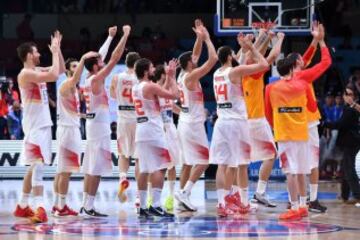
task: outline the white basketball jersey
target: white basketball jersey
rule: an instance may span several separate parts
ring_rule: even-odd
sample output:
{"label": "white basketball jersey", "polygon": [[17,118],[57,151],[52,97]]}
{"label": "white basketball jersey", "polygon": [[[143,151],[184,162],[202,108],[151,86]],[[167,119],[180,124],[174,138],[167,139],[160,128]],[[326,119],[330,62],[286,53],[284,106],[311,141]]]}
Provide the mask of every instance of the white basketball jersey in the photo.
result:
{"label": "white basketball jersey", "polygon": [[200,83],[199,84],[199,89],[194,91],[190,91],[185,85],[185,80],[186,76],[188,73],[182,71],[179,76],[178,79],[178,83],[180,91],[181,113],[180,111],[179,121],[187,122],[191,123],[192,122],[204,122],[206,118],[204,105],[203,94]]}
{"label": "white basketball jersey", "polygon": [[142,82],[135,85],[132,90],[133,98],[135,107],[135,111],[137,116],[137,121],[135,138],[135,142],[144,141],[154,140],[158,140],[164,136],[164,127],[160,112],[160,106],[158,100],[151,100],[143,98],[143,88],[149,83]]}
{"label": "white basketball jersey", "polygon": [[[58,92],[57,109],[57,124],[60,126],[80,127],[79,109],[80,107],[79,96],[78,91],[76,88],[75,92],[65,97],[63,96]],[[67,80],[60,85],[59,90],[61,87]]]}
{"label": "white basketball jersey", "polygon": [[169,124],[173,123],[173,100],[169,99],[159,98],[160,110],[162,119],[164,123],[165,124]]}
{"label": "white basketball jersey", "polygon": [[118,107],[118,119],[120,122],[122,121],[129,122],[127,121],[133,122],[137,121],[136,120],[135,108],[134,105],[132,95],[132,88],[138,81],[137,77],[136,77],[135,73],[130,74],[126,72],[121,72],[123,73],[118,74],[118,78],[116,91]]}
{"label": "white basketball jersey", "polygon": [[25,88],[20,87],[20,91],[22,99],[23,111],[23,119],[22,124],[24,133],[27,134],[29,133],[31,129],[38,129],[44,127],[49,127],[53,125],[50,114],[48,96],[46,83],[29,83],[30,86]]}
{"label": "white basketball jersey", "polygon": [[110,115],[109,108],[108,97],[104,88],[102,88],[101,93],[97,95],[93,94],[91,86],[91,83],[95,76],[91,76],[85,80],[84,94],[86,103],[86,129],[87,139],[90,140],[99,139],[106,136],[110,137],[111,133],[110,128]]}
{"label": "white basketball jersey", "polygon": [[229,72],[233,68],[229,67],[225,69],[218,69],[214,74],[213,84],[217,105],[217,113],[219,118],[226,119],[247,119],[247,114],[245,102],[242,88],[242,84],[235,84],[231,82],[229,76]]}

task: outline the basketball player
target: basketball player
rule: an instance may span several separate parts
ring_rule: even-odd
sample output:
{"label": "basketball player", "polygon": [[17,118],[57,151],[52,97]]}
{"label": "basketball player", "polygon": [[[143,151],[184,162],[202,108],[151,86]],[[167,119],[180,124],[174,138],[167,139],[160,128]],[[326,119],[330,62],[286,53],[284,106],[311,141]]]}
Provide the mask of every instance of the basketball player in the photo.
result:
{"label": "basketball player", "polygon": [[[47,222],[47,215],[44,208],[43,195],[43,170],[44,164],[49,165],[51,162],[51,139],[52,141],[51,129],[52,123],[50,115],[47,89],[46,82],[54,82],[58,79],[59,73],[63,72],[65,68],[60,48],[60,34],[56,33],[51,38],[51,45],[49,46],[52,56],[52,66],[46,70],[40,70],[36,68],[40,63],[40,54],[35,44],[30,42],[23,43],[17,49],[18,56],[23,63],[23,68],[18,75],[18,79],[23,105],[23,130],[25,135],[23,143],[21,158],[22,163],[26,165],[30,165],[24,178],[23,185],[23,193],[14,213],[15,217],[23,217],[30,218],[32,222],[36,223]],[[28,202],[31,190],[34,197],[35,212],[31,209]]]}
{"label": "basketball player", "polygon": [[105,217],[108,215],[97,212],[94,207],[94,200],[100,181],[101,175],[111,173],[112,171],[110,132],[110,117],[108,99],[104,85],[105,79],[120,59],[124,50],[131,28],[127,25],[123,25],[123,36],[112,53],[108,63],[104,64],[100,54],[96,57],[89,58],[85,60],[85,68],[89,71],[89,75],[85,82],[85,98],[87,106],[86,122],[87,142],[84,157],[83,170],[85,174],[84,183],[84,188],[83,205],[79,211],[87,216],[98,217]]}
{"label": "basketball player", "polygon": [[[279,216],[279,220],[299,220],[303,217],[309,216],[306,201],[306,197],[305,174],[309,174],[311,170],[311,162],[309,158],[310,151],[308,141],[309,135],[306,108],[312,112],[316,112],[316,102],[310,87],[308,83],[316,79],[324,73],[331,63],[329,52],[324,41],[320,41],[322,59],[320,63],[309,69],[303,70],[304,66],[304,62],[301,56],[297,53],[293,53],[278,62],[277,67],[282,79],[267,86],[265,100],[266,116],[270,124],[274,129],[275,139],[278,143],[281,166],[287,177],[289,194],[291,199],[291,209]],[[300,195],[300,205],[298,197]]]}
{"label": "basketball player", "polygon": [[66,201],[66,197],[68,190],[70,177],[72,173],[79,172],[80,168],[81,144],[80,126],[79,105],[79,96],[77,86],[80,80],[84,65],[85,59],[92,57],[97,56],[97,52],[90,52],[83,55],[79,63],[71,60],[66,62],[67,78],[59,87],[59,91],[57,104],[58,118],[57,136],[58,144],[57,154],[58,154],[57,172],[54,183],[55,197],[55,202],[52,211],[55,216],[76,216],[79,214],[67,206]]}
{"label": "basketball player", "polygon": [[[138,82],[134,70],[134,64],[140,57],[138,53],[134,52],[129,52],[126,56],[125,63],[127,67],[127,70],[119,74],[114,75],[112,81],[110,91],[112,97],[117,99],[118,107],[117,137],[119,160],[119,186],[118,197],[121,202],[125,202],[127,199],[125,192],[129,185],[129,181],[127,179],[127,174],[132,156],[137,160],[134,154],[135,145],[136,116],[132,96],[132,87]],[[138,175],[138,165],[136,162],[135,173],[136,179]]]}
{"label": "basketball player", "polygon": [[[181,67],[181,71],[178,77],[178,82],[180,90],[181,111],[179,118],[178,129],[183,165],[181,173],[180,182],[181,190],[175,193],[175,197],[184,208],[189,211],[197,211],[196,207],[190,202],[189,198],[192,188],[195,183],[207,168],[209,163],[208,139],[204,128],[205,114],[202,89],[201,90],[200,79],[210,72],[217,61],[217,56],[216,51],[211,41],[208,31],[199,20],[196,20],[194,30],[197,36],[193,52],[186,52],[179,56],[179,60]],[[201,66],[197,68],[197,62],[201,52],[202,42],[205,42],[208,50],[208,60]]]}
{"label": "basketball player", "polygon": [[[166,210],[172,212],[174,207],[174,190],[176,179],[176,172],[175,167],[180,161],[180,152],[179,141],[176,128],[174,122],[173,118],[173,114],[180,114],[180,108],[176,105],[172,99],[168,99],[160,98],[159,101],[161,114],[164,125],[165,135],[171,159],[171,164],[168,169],[167,174],[167,179],[169,194],[165,201],[165,206]],[[156,67],[154,75],[154,79],[159,85],[163,87],[165,83],[167,75],[165,67],[162,64]]]}
{"label": "basketball player", "polygon": [[[246,213],[250,208],[248,200],[248,178],[247,169],[250,162],[250,139],[247,121],[247,115],[242,86],[242,78],[247,75],[253,74],[268,69],[269,66],[266,60],[255,48],[250,41],[245,41],[243,36],[241,36],[242,47],[249,49],[254,56],[256,60],[254,64],[232,67],[234,51],[228,46],[219,47],[218,52],[218,56],[221,66],[214,74],[214,89],[217,105],[218,120],[216,121],[210,151],[210,163],[218,165],[216,177],[218,200],[217,212],[219,216],[224,217],[235,212]],[[240,195],[241,203],[239,204],[228,198],[232,198],[230,191],[237,168],[239,168],[240,176]]]}
{"label": "basketball player", "polygon": [[[319,151],[320,140],[318,130],[319,121],[321,117],[318,107],[314,113],[309,111],[308,112],[309,139],[308,141],[310,150],[311,168],[311,173],[309,179],[310,198],[309,199],[309,211],[319,213],[323,213],[327,211],[327,207],[322,205],[318,200],[318,192],[319,172],[320,150]],[[324,28],[319,26],[316,21],[313,25],[312,33],[313,37],[312,43],[305,53],[303,58],[306,66],[310,63],[319,42],[324,40],[324,34],[325,36]],[[312,82],[309,82],[310,87],[314,98],[315,98],[315,93],[314,88]]]}
{"label": "basketball player", "polygon": [[[159,98],[172,99],[176,99],[180,96],[176,84],[175,77],[176,61],[170,61],[169,66],[169,74],[163,88],[148,79],[153,77],[154,68],[150,60],[143,58],[135,62],[135,72],[139,82],[133,87],[132,92],[137,118],[137,122],[135,140],[135,150],[136,154],[139,158],[139,168],[140,172],[137,180],[139,192],[140,202],[139,217],[148,217],[152,215],[164,217],[173,217],[174,215],[167,212],[162,208],[160,203],[165,173],[171,162],[171,158],[167,146],[165,138],[164,127],[160,112]],[[152,204],[147,210],[147,182],[149,175],[152,188]]]}
{"label": "basketball player", "polygon": [[[264,76],[267,70],[246,76],[242,79],[244,94],[247,110],[250,135],[251,151],[251,162],[259,161],[259,160],[263,161],[259,173],[259,178],[256,191],[254,195],[254,199],[258,203],[262,204],[268,207],[276,207],[276,204],[272,203],[265,195],[267,180],[269,179],[276,155],[276,148],[271,128],[268,123],[265,117],[264,102]],[[284,38],[284,33],[278,33],[277,36],[278,40],[266,59],[270,66],[275,61],[281,52],[281,48]],[[262,41],[265,43],[262,47],[259,43],[259,50],[261,54],[265,54],[269,42],[273,36],[270,31],[262,31],[260,32],[268,36]],[[246,62],[249,63],[253,62],[251,55],[247,54]],[[261,33],[258,39],[262,37]]]}

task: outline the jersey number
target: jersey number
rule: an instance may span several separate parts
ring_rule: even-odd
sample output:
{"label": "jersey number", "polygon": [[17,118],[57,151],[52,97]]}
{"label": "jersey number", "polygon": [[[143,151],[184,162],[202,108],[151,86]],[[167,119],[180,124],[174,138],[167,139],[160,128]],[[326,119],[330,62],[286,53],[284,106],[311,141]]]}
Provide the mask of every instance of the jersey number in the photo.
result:
{"label": "jersey number", "polygon": [[132,89],[130,88],[124,88],[124,90],[122,92],[122,97],[127,98],[128,98],[129,103],[133,103],[132,93]]}
{"label": "jersey number", "polygon": [[215,85],[216,97],[217,100],[219,100],[219,96],[223,95],[224,96],[224,100],[226,101],[228,100],[227,85],[225,84],[218,84],[220,85]]}
{"label": "jersey number", "polygon": [[140,116],[145,115],[145,113],[142,109],[143,105],[141,101],[142,100],[135,100],[134,103],[136,113]]}

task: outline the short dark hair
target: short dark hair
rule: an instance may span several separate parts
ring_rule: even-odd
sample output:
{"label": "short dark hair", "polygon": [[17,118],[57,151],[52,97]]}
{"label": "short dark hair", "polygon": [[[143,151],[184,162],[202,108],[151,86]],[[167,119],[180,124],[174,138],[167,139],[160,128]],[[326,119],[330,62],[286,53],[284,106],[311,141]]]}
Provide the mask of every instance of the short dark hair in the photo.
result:
{"label": "short dark hair", "polygon": [[126,56],[125,63],[128,68],[134,68],[134,66],[135,62],[141,58],[139,54],[136,52],[129,52]]}
{"label": "short dark hair", "polygon": [[189,61],[190,61],[192,57],[192,53],[193,52],[190,51],[186,52],[180,55],[178,59],[179,59],[179,62],[182,69],[185,70],[187,66]]}
{"label": "short dark hair", "polygon": [[219,48],[217,52],[218,58],[220,62],[222,65],[226,63],[229,55],[230,57],[232,54],[232,49],[228,46],[223,46]]}
{"label": "short dark hair", "polygon": [[292,69],[296,66],[296,61],[297,61],[299,57],[299,53],[290,53],[288,56],[283,59],[280,59],[277,63],[277,70],[281,76],[284,76],[289,74]]}
{"label": "short dark hair", "polygon": [[35,43],[33,42],[27,42],[20,44],[17,48],[17,53],[20,60],[24,63],[26,60],[27,54],[29,53],[33,53],[33,47],[37,47]]}
{"label": "short dark hair", "polygon": [[348,83],[345,88],[345,92],[346,94],[346,89],[350,89],[353,93],[354,95],[354,99],[357,100],[359,96],[359,92],[356,87],[354,83]]}
{"label": "short dark hair", "polygon": [[90,72],[93,71],[94,64],[95,66],[98,62],[98,58],[100,57],[96,56],[94,57],[93,57],[85,59],[84,64],[85,68]]}
{"label": "short dark hair", "polygon": [[140,59],[136,61],[134,67],[135,65],[135,73],[138,79],[142,79],[145,75],[145,71],[148,71],[150,67],[151,63],[152,62],[148,59],[144,58],[140,58]]}
{"label": "short dark hair", "polygon": [[161,75],[164,74],[165,74],[165,70],[164,65],[160,64],[161,65],[157,65],[155,69],[154,76],[154,81],[157,82],[161,79]]}
{"label": "short dark hair", "polygon": [[65,62],[65,66],[66,70],[70,70],[70,66],[72,62],[77,62],[78,60],[74,58],[68,58]]}

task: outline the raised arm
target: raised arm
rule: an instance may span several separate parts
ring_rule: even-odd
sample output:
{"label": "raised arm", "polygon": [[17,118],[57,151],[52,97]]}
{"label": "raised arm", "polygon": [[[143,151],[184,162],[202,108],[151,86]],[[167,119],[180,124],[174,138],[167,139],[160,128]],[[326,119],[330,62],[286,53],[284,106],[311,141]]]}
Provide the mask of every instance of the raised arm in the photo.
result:
{"label": "raised arm", "polygon": [[307,109],[311,112],[316,112],[317,110],[317,102],[313,94],[312,93],[310,85],[305,82],[305,85],[304,85],[306,89],[307,105]]}
{"label": "raised arm", "polygon": [[116,94],[117,88],[118,76],[119,75],[115,74],[114,75],[111,82],[110,89],[110,96],[115,99],[117,98],[117,92]]}
{"label": "raised arm", "polygon": [[178,63],[177,59],[173,59],[165,66],[165,70],[166,78],[163,87],[166,89],[170,89],[171,86],[173,81],[176,77],[176,69],[178,65]]}
{"label": "raised arm", "polygon": [[65,73],[66,71],[65,62],[61,49],[61,44],[63,36],[62,35],[57,29],[54,34],[54,36],[58,39],[59,43],[59,75]]}
{"label": "raised arm", "polygon": [[109,61],[95,76],[93,82],[95,85],[98,81],[102,84],[104,83],[105,79],[110,73],[111,71],[120,59],[124,51],[127,40],[131,30],[131,27],[128,25],[124,25],[123,28],[123,33],[124,33],[121,39],[112,53],[111,57]]}
{"label": "raised arm", "polygon": [[202,48],[204,40],[203,36],[201,33],[201,28],[203,25],[202,21],[200,19],[196,19],[195,22],[195,27],[192,28],[196,35],[196,40],[193,47],[192,56],[192,62],[194,63],[198,63],[202,50]]}
{"label": "raised arm", "polygon": [[325,33],[321,31],[319,24],[316,20],[312,25],[312,29],[311,33],[313,37],[312,41],[307,49],[303,55],[303,59],[305,67],[307,67],[311,62],[315,54],[319,41],[324,38],[323,34]]}
{"label": "raised arm", "polygon": [[253,45],[250,41],[246,43],[248,45],[250,50],[249,50],[254,57],[256,62],[255,64],[245,65],[240,65],[231,69],[230,73],[229,74],[230,80],[234,83],[240,83],[241,81],[241,76],[245,76],[264,71],[264,70],[268,69],[269,65],[267,61],[266,60]]}
{"label": "raised arm", "polygon": [[285,35],[284,33],[280,32],[278,32],[277,35],[278,40],[273,48],[270,52],[266,59],[269,64],[273,64],[280,54],[281,53],[281,49]]}
{"label": "raised arm", "polygon": [[36,71],[29,69],[24,69],[19,75],[19,84],[22,85],[26,85],[26,82],[32,82],[36,83],[47,82],[54,82],[58,79],[59,73],[59,50],[59,43],[58,39],[52,36],[51,37],[51,44],[49,48],[52,54],[52,66],[48,69],[50,70],[45,72],[41,71]]}
{"label": "raised arm", "polygon": [[185,80],[185,83],[189,89],[193,89],[203,76],[210,72],[210,71],[216,63],[218,59],[215,48],[210,38],[209,34],[207,30],[203,25],[202,27],[202,31],[204,35],[205,39],[205,41],[208,51],[208,58],[206,62],[201,66],[197,68],[195,68],[192,72],[188,74]]}
{"label": "raised arm", "polygon": [[88,52],[82,56],[77,66],[73,76],[66,80],[62,85],[59,91],[61,95],[65,96],[69,94],[70,93],[72,89],[76,88],[76,86],[79,82],[81,78],[82,73],[84,68],[84,64],[85,60],[92,57],[95,57],[99,54],[95,52]]}
{"label": "raised arm", "polygon": [[108,36],[106,40],[100,48],[99,50],[99,54],[100,54],[103,61],[104,61],[108,52],[108,50],[113,39],[117,32],[117,26],[113,26],[108,29]]}

